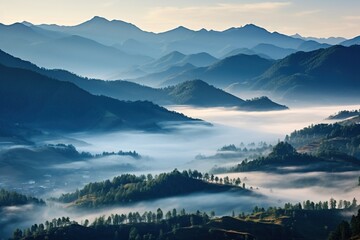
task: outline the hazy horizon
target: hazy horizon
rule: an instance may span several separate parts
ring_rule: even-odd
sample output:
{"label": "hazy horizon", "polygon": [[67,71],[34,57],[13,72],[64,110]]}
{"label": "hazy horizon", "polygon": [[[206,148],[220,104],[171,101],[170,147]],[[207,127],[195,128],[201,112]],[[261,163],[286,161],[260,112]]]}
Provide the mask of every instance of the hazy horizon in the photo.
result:
{"label": "hazy horizon", "polygon": [[[95,16],[101,16],[110,20],[114,19],[132,23],[146,31],[157,32],[163,32],[181,26],[196,30],[203,29],[223,30],[233,27],[239,27],[251,23],[265,28],[272,32],[276,31],[289,35],[299,34],[305,37],[339,37],[352,38],[360,34],[358,28],[360,21],[357,11],[360,7],[360,2],[350,0],[339,2],[331,0],[332,4],[297,0],[289,1],[234,1],[228,0],[219,2],[214,0],[205,2],[199,1],[181,1],[165,2],[160,0],[149,2],[139,1],[125,2],[110,0],[99,3],[95,1],[83,1],[69,2],[68,0],[60,2],[52,2],[41,0],[34,3],[21,0],[1,3],[6,11],[0,10],[0,22],[5,24],[26,21],[36,24],[43,24],[76,25],[86,21]],[[66,11],[67,15],[61,14]]]}

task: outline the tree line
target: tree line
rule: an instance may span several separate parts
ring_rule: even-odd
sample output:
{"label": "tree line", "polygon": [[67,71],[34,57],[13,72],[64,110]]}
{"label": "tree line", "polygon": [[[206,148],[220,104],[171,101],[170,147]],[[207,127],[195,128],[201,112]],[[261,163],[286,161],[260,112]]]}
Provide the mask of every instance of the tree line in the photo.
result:
{"label": "tree line", "polygon": [[108,180],[101,182],[96,182],[87,184],[83,188],[72,193],[63,194],[57,200],[61,202],[68,203],[75,202],[76,206],[89,207],[96,207],[102,205],[106,205],[118,203],[129,203],[137,201],[146,200],[191,193],[199,191],[225,191],[235,186],[240,186],[241,182],[240,178],[232,179],[228,177],[221,178],[208,173],[202,173],[196,170],[185,170],[181,172],[176,169],[169,173],[163,173],[154,176],[151,174],[138,176],[129,174],[124,174],[114,178],[112,181]]}
{"label": "tree line", "polygon": [[45,205],[45,203],[42,199],[38,199],[34,197],[28,196],[18,193],[14,191],[8,191],[4,189],[0,189],[0,207],[11,206],[21,205],[30,204]]}

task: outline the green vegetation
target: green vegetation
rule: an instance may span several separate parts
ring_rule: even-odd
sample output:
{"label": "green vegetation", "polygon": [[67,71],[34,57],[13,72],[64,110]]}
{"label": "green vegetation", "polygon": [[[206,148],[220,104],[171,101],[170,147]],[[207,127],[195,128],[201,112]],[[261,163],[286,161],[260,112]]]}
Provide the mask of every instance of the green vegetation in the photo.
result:
{"label": "green vegetation", "polygon": [[72,158],[97,158],[101,157],[117,155],[120,156],[129,156],[134,158],[137,159],[141,158],[140,154],[139,154],[135,151],[123,151],[121,150],[117,152],[103,152],[99,154],[92,154],[88,152],[78,152],[76,148],[71,144],[68,145],[64,144],[49,144],[44,147],[48,147],[50,149],[62,154],[62,155],[71,157]]}
{"label": "green vegetation", "polygon": [[[223,179],[216,178],[208,173],[203,174],[195,170],[183,171],[181,173],[176,169],[170,173],[164,173],[154,176],[150,174],[138,176],[127,174],[115,177],[112,181],[108,180],[101,182],[89,183],[84,188],[73,193],[63,194],[58,200],[65,203],[71,203],[76,206],[85,207],[98,207],[104,205],[121,204],[167,197],[188,194],[198,192],[222,192],[235,188],[248,194],[248,191],[237,186],[239,182],[235,180],[231,180],[226,177]],[[219,180],[222,185],[217,184]]]}
{"label": "green vegetation", "polygon": [[285,140],[294,146],[303,151],[312,153],[320,155],[324,154],[327,155],[335,155],[340,153],[349,155],[360,159],[360,124],[347,124],[347,122],[342,123],[328,124],[322,124],[312,125],[301,130],[295,131],[288,136],[287,135]]}
{"label": "green vegetation", "polygon": [[275,146],[270,154],[266,157],[262,156],[254,160],[250,161],[246,159],[236,166],[226,170],[222,168],[214,169],[213,172],[235,172],[258,171],[279,171],[285,167],[299,167],[287,171],[349,171],[357,169],[360,169],[360,162],[356,159],[345,154],[330,154],[326,152],[323,152],[317,156],[310,155],[305,153],[298,153],[294,147],[286,142],[280,142]]}
{"label": "green vegetation", "polygon": [[4,189],[0,189],[0,207],[13,206],[29,204],[44,205],[45,205],[45,202],[41,199],[39,199],[32,197],[20,194],[16,192],[12,191],[8,191]]}
{"label": "green vegetation", "polygon": [[[309,52],[304,52],[300,51],[290,55],[276,62],[266,71],[259,77],[250,83],[252,89],[260,90],[259,89],[272,91],[278,94],[283,94],[286,98],[294,100],[294,99],[304,101],[304,99],[308,101],[313,99],[319,101],[322,95],[328,96],[332,98],[337,97],[351,96],[355,97],[359,97],[358,89],[360,85],[358,80],[360,59],[360,46],[356,45],[350,47],[346,47],[337,45],[325,49],[321,49]],[[346,94],[340,95],[341,92]]]}
{"label": "green vegetation", "polygon": [[342,221],[337,227],[330,235],[328,239],[331,240],[348,240],[352,239],[357,240],[355,239],[360,239],[360,210],[359,208],[357,215],[353,215],[350,221],[350,225],[348,221]]}
{"label": "green vegetation", "polygon": [[360,114],[360,110],[352,110],[354,111],[342,110],[344,111],[340,111],[337,113],[328,117],[327,119],[332,120],[339,120],[346,119],[352,117],[359,116]]}
{"label": "green vegetation", "polygon": [[[70,240],[81,239],[137,239],[141,240],[184,239],[218,239],[222,240],[233,239],[285,240],[289,239],[325,239],[336,227],[340,222],[348,219],[344,216],[358,209],[355,199],[348,208],[337,207],[333,198],[328,201],[320,202],[315,204],[309,200],[295,204],[287,203],[282,207],[270,207],[266,210],[256,206],[250,214],[241,213],[236,217],[234,210],[231,216],[215,217],[215,212],[208,213],[197,211],[193,213],[186,213],[185,209],[178,210],[174,208],[166,212],[159,208],[155,212],[147,211],[143,213],[133,212],[126,214],[112,214],[108,216],[102,215],[91,222],[86,219],[79,223],[67,217],[58,218],[39,224],[35,224],[25,230],[15,229],[12,240],[41,240],[50,239],[55,240],[66,239]],[[359,216],[351,218],[351,230],[355,235],[359,228]],[[315,208],[311,206],[325,206]]]}

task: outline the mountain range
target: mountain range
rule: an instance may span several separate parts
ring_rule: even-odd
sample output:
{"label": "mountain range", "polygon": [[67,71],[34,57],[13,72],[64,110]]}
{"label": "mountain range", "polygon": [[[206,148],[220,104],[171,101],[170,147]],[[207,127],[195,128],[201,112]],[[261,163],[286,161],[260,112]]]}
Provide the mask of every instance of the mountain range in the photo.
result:
{"label": "mountain range", "polygon": [[[40,70],[28,69],[58,80],[70,81],[93,94],[101,94],[124,100],[149,100],[161,104],[176,104],[175,97],[170,97],[168,93],[153,88],[173,86],[186,82],[199,79],[218,88],[228,89],[237,94],[238,89],[252,91],[259,90],[276,97],[295,98],[299,100],[303,93],[314,96],[327,95],[341,95],[340,91],[348,91],[350,97],[358,94],[357,87],[358,71],[353,66],[358,64],[357,47],[352,45],[359,43],[359,37],[347,40],[339,38],[327,39],[304,38],[298,35],[290,36],[270,31],[252,24],[220,31],[202,29],[198,31],[180,27],[161,33],[146,32],[132,24],[117,20],[110,21],[100,17],[96,17],[76,26],[36,25],[26,22],[7,25],[0,24],[0,49],[48,69],[65,69],[69,71],[57,70]],[[95,80],[99,79],[125,79],[128,81],[100,82]],[[331,46],[333,41],[349,47]],[[79,75],[95,77],[90,79]]]}
{"label": "mountain range", "polygon": [[63,81],[70,82],[87,91],[95,95],[101,95],[110,97],[125,101],[137,101],[141,100],[151,101],[163,105],[175,104],[180,105],[191,105],[201,107],[237,107],[243,110],[254,111],[259,111],[280,110],[287,109],[287,107],[273,102],[269,99],[264,97],[245,101],[220,89],[214,87],[200,80],[195,80],[189,81],[165,88],[153,88],[126,81],[107,81],[95,79],[89,79],[78,76],[64,70],[50,70],[38,67],[31,63],[12,56],[0,50],[0,63],[7,67],[13,68],[24,69],[40,74],[49,78],[56,79]]}
{"label": "mountain range", "polygon": [[[68,70],[84,76],[103,78],[122,79],[129,76],[126,72],[133,68],[146,65],[152,61],[175,51],[186,55],[201,54],[205,53],[215,57],[208,59],[208,65],[213,63],[214,58],[218,59],[236,49],[248,49],[263,57],[267,56],[274,59],[282,58],[293,52],[314,50],[330,46],[328,42],[324,41],[317,42],[316,39],[307,39],[285,35],[277,32],[270,32],[265,29],[252,24],[248,24],[241,27],[235,27],[222,31],[218,31],[202,29],[198,31],[191,30],[181,26],[177,28],[161,33],[155,33],[144,31],[133,24],[118,20],[110,21],[101,17],[95,17],[85,22],[74,26],[45,25],[47,24],[35,25],[28,22],[17,23],[10,25],[0,25],[0,49],[30,61],[47,68],[59,68]],[[205,61],[198,64],[189,60],[185,61],[198,67],[205,66]],[[353,40],[345,41],[344,45],[359,41]]]}
{"label": "mountain range", "polygon": [[354,45],[350,47],[338,46],[340,45],[309,52],[298,52],[276,62],[266,71],[260,76],[252,80],[252,83],[249,84],[252,89],[271,91],[289,98],[311,96],[314,98],[321,98],[325,96],[329,97],[345,96],[359,96],[360,92],[360,71],[358,67],[360,63],[360,45]]}
{"label": "mountain range", "polygon": [[186,116],[173,112],[167,110],[150,102],[126,102],[103,96],[94,96],[71,83],[53,79],[29,70],[7,67],[0,64],[0,109],[2,120],[8,122],[39,129],[63,131],[109,130],[120,129],[160,130],[158,123],[168,121],[191,121]]}

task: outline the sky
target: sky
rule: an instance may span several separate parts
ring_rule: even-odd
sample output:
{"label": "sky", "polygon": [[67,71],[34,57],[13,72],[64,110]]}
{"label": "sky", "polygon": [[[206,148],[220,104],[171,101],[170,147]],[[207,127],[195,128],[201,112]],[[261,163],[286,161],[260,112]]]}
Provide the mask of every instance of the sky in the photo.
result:
{"label": "sky", "polygon": [[203,28],[218,30],[224,30],[231,27],[239,27],[249,23],[252,23],[265,28],[270,31],[276,31],[290,35],[298,33],[304,36],[326,37],[339,36],[350,38],[360,35],[360,0],[278,0],[274,1],[266,0],[170,0],[133,0],[129,1],[119,0],[18,0],[0,0],[0,23],[9,24],[26,20],[35,24],[46,23],[53,23],[61,25],[75,25],[90,19],[94,16],[101,16],[110,20],[115,19],[131,22],[146,31],[161,32],[180,26],[184,26],[196,30]]}

